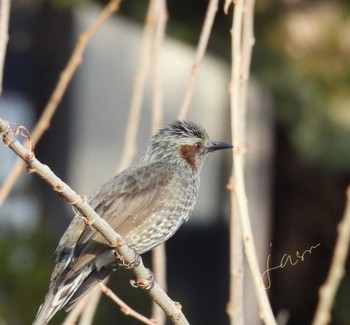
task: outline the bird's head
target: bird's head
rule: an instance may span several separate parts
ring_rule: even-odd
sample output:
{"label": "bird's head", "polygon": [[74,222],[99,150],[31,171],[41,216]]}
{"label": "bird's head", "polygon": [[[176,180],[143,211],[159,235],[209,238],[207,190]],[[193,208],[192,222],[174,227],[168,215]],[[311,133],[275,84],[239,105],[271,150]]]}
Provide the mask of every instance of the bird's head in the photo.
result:
{"label": "bird's head", "polygon": [[185,167],[190,167],[196,174],[200,171],[208,154],[214,151],[228,148],[232,148],[232,145],[223,142],[211,141],[206,131],[199,125],[195,123],[187,121],[176,121],[159,130],[152,138],[150,146],[145,156],[151,159],[161,160],[166,159],[172,162],[177,162],[181,164]]}

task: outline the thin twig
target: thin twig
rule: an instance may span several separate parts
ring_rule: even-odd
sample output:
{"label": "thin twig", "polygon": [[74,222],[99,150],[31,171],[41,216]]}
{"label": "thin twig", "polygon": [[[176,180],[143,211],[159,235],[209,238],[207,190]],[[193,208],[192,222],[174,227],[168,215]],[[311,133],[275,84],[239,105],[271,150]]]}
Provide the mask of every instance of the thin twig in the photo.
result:
{"label": "thin twig", "polygon": [[167,18],[167,13],[166,4],[165,0],[151,0],[155,2],[154,7],[154,12],[153,16],[156,20],[155,32],[151,51],[152,81],[152,133],[161,127],[163,123],[163,93],[162,89],[161,66],[161,50],[164,40],[165,30]]}
{"label": "thin twig", "polygon": [[320,289],[319,294],[320,298],[312,324],[313,325],[323,325],[331,323],[331,311],[337,291],[345,274],[345,266],[349,251],[350,239],[350,188],[349,186],[346,193],[347,201],[344,216],[338,226],[338,236],[335,245],[333,257],[327,278],[325,282]]}
{"label": "thin twig", "polygon": [[[234,165],[232,173],[233,174],[231,198],[233,198],[232,203],[236,208],[231,218],[231,228],[240,226],[242,231],[242,237],[249,268],[253,278],[257,299],[260,307],[261,317],[266,324],[276,324],[268,298],[261,278],[261,274],[259,269],[249,215],[248,204],[245,187],[244,170],[245,161],[244,156],[246,152],[246,111],[247,87],[249,76],[251,49],[253,42],[253,23],[254,1],[237,0],[234,7],[232,34],[232,79],[230,87],[231,95],[232,140],[234,145],[233,157]],[[231,294],[229,306],[234,309],[230,310],[231,320],[231,324],[243,324],[243,318],[241,301],[243,296],[243,278],[241,274],[243,267],[241,263],[241,253],[238,253],[238,258],[231,256],[232,259],[237,259],[238,263],[234,265],[235,269],[231,270]],[[238,245],[238,250],[242,251],[241,246],[236,237],[234,245]],[[225,4],[225,10],[227,10],[230,3],[228,0]],[[238,251],[233,249],[231,254]],[[233,285],[237,285],[236,289]]]}
{"label": "thin twig", "polygon": [[153,6],[155,5],[154,1],[150,1],[149,4],[145,24],[143,31],[141,50],[141,55],[139,61],[139,65],[135,77],[132,99],[127,125],[127,127],[125,135],[124,148],[121,161],[117,168],[117,172],[120,172],[130,165],[136,153],[137,149],[136,142],[139,125],[141,107],[144,93],[146,77],[149,66],[150,58],[150,53],[155,27],[155,20],[153,16]]}
{"label": "thin twig", "polygon": [[[157,10],[156,5],[154,0],[150,2],[146,16],[146,20],[144,29],[142,46],[141,51],[141,55],[139,63],[139,67],[136,75],[132,99],[127,126],[125,134],[125,142],[121,160],[117,169],[117,171],[121,171],[130,165],[136,153],[137,148],[136,144],[137,134],[139,126],[140,114],[144,91],[147,72],[149,67],[149,59],[151,51],[151,47],[155,28],[155,22],[158,14],[153,11]],[[157,109],[158,115],[160,111],[161,99],[159,94],[154,105],[158,105]],[[161,86],[154,85],[155,89]],[[160,116],[158,116],[158,120],[160,120]],[[157,53],[153,54],[157,56]]]}
{"label": "thin twig", "polygon": [[102,293],[99,287],[97,285],[87,297],[87,300],[85,305],[83,309],[82,310],[81,315],[79,319],[79,325],[89,325],[93,324],[93,320],[100,300]]}
{"label": "thin twig", "polygon": [[[242,105],[247,106],[247,99],[249,82],[251,60],[252,54],[252,48],[255,44],[254,29],[254,10],[255,0],[246,0],[243,10],[243,21],[242,50],[241,83],[241,93]],[[246,117],[242,121],[243,123],[247,121]],[[246,125],[244,123],[244,129],[246,129]],[[246,115],[246,112],[243,113]]]}
{"label": "thin twig", "polygon": [[157,322],[144,316],[133,309],[129,306],[122,300],[111,290],[104,284],[103,283],[99,283],[102,293],[103,293],[118,305],[120,306],[120,308],[121,312],[128,316],[134,317],[136,319],[144,323],[145,324],[151,325],[158,324]]}
{"label": "thin twig", "polygon": [[[83,54],[88,44],[97,31],[111,15],[119,9],[121,0],[112,0],[104,9],[99,16],[80,37],[69,61],[67,65],[61,74],[61,75],[54,91],[51,96],[49,101],[35,127],[32,132],[32,140],[36,145],[42,136],[49,127],[52,119],[63,96],[75,72],[82,61]],[[23,170],[23,162],[19,159],[18,159],[8,176],[0,190],[0,208]]]}
{"label": "thin twig", "polygon": [[[163,97],[161,71],[161,50],[164,39],[167,17],[166,0],[151,0],[154,2],[153,11],[153,16],[156,21],[155,24],[155,30],[151,53],[152,81],[152,124],[151,129],[153,133],[163,125]],[[158,246],[152,250],[152,266],[155,277],[164,291],[167,291],[166,262],[166,251],[165,244]],[[157,320],[157,324],[162,325],[166,323],[166,316],[163,311],[157,304],[153,303],[152,306],[152,318]]]}
{"label": "thin twig", "polygon": [[235,4],[235,0],[225,0],[224,6],[223,10],[226,15],[227,15],[229,11],[230,5],[234,5]]}
{"label": "thin twig", "polygon": [[171,300],[158,284],[157,282],[153,281],[150,289],[149,287],[151,275],[149,270],[144,267],[141,257],[135,255],[135,251],[129,248],[125,243],[121,236],[115,232],[111,226],[92,209],[88,204],[84,196],[79,195],[53,173],[47,165],[44,165],[36,159],[33,152],[24,148],[16,139],[12,130],[8,122],[0,119],[0,133],[3,138],[3,143],[13,151],[27,164],[27,168],[29,172],[37,174],[46,182],[63,198],[85,217],[91,226],[101,233],[111,247],[115,247],[116,255],[123,259],[125,265],[130,266],[136,278],[135,283],[140,287],[146,290],[149,295],[165,312],[174,324],[188,324],[179,304]]}
{"label": "thin twig", "polygon": [[186,90],[184,97],[178,116],[178,120],[184,120],[187,114],[192,98],[197,77],[201,63],[205,53],[210,35],[215,17],[218,7],[218,0],[210,0],[208,6],[199,41],[197,48],[194,62],[192,66],[190,77],[187,85]]}
{"label": "thin twig", "polygon": [[[233,152],[234,167],[232,172],[233,176],[230,181],[231,199],[230,245],[230,252],[231,256],[230,261],[230,273],[231,277],[230,282],[230,300],[228,306],[228,313],[232,324],[236,325],[240,325],[244,324],[243,304],[243,288],[244,284],[243,279],[244,273],[243,256],[242,229],[239,212],[239,205],[235,181],[236,177],[237,157]],[[245,136],[243,133],[246,129],[240,129],[240,124],[244,118],[241,113],[241,110],[246,108],[240,106],[241,98],[240,99],[241,92],[239,80],[240,76],[241,54],[242,51],[241,46],[242,20],[243,14],[243,1],[238,1],[235,6],[234,10],[233,25],[231,32],[232,36],[232,66],[230,91],[231,93],[231,108],[232,140],[235,150]],[[239,159],[243,160],[242,154]]]}
{"label": "thin twig", "polygon": [[[165,243],[159,246],[158,246],[152,250],[152,265],[154,274],[159,284],[166,293],[167,289],[167,285],[166,266],[166,245]],[[163,310],[159,308],[158,304],[153,303],[152,308],[152,318],[157,320],[157,324],[161,325],[166,323],[166,319]]]}
{"label": "thin twig", "polygon": [[86,302],[90,295],[89,295],[82,297],[82,298],[76,305],[67,315],[62,325],[76,325],[78,322],[78,320],[86,305]]}
{"label": "thin twig", "polygon": [[0,95],[1,95],[3,88],[3,79],[4,67],[6,52],[7,45],[9,37],[8,34],[9,23],[10,9],[10,0],[1,0],[0,3]]}
{"label": "thin twig", "polygon": [[234,192],[235,191],[233,179],[231,177],[227,186],[231,193],[230,195],[231,199],[231,207],[230,230],[230,256],[231,254],[230,263],[230,299],[227,308],[227,312],[230,318],[231,325],[244,325],[243,306],[243,288],[244,284],[243,280],[244,270],[243,253],[242,232],[240,224],[240,219],[238,213],[237,198]]}
{"label": "thin twig", "polygon": [[49,128],[51,119],[57,108],[72,78],[78,67],[82,62],[84,53],[88,44],[96,33],[112,14],[118,10],[120,6],[121,0],[111,0],[93,23],[89,26],[87,30],[80,35],[78,42],[67,65],[61,74],[57,85],[51,96],[49,101],[44,110],[44,111],[32,133],[32,137],[35,144],[45,131]]}

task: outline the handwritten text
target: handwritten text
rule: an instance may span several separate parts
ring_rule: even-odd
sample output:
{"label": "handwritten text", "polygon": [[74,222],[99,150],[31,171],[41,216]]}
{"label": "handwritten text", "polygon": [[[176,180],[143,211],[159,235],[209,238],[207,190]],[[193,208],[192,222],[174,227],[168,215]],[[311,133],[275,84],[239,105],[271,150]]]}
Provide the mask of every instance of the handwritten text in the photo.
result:
{"label": "handwritten text", "polygon": [[[264,277],[266,277],[267,281],[267,286],[266,284],[264,289],[268,289],[271,288],[271,284],[270,273],[272,271],[280,268],[281,269],[285,267],[289,264],[289,265],[294,266],[299,262],[303,262],[306,254],[310,255],[314,249],[315,249],[321,245],[319,242],[318,244],[314,245],[313,245],[308,249],[307,249],[300,254],[299,251],[296,251],[294,259],[291,255],[287,254],[284,254],[281,259],[279,264],[276,266],[270,267],[270,262],[271,254],[268,255],[267,260],[266,270],[262,273],[262,277],[264,284],[265,284]],[[270,244],[270,247],[272,247],[272,244]]]}

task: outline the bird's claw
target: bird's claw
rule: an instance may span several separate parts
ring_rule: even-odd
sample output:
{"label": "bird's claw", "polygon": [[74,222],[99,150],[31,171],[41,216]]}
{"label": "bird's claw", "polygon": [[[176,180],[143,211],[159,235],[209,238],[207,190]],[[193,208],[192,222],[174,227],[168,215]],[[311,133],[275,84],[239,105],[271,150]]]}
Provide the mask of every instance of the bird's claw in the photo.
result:
{"label": "bird's claw", "polygon": [[153,272],[149,269],[147,269],[148,273],[148,274],[147,278],[143,280],[139,280],[135,278],[133,278],[130,280],[130,284],[135,288],[140,288],[146,290],[150,290],[154,286],[155,280]]}
{"label": "bird's claw", "polygon": [[93,226],[94,222],[89,220],[85,217],[81,215],[79,215],[80,218],[84,220],[86,226],[89,227],[90,227],[91,230],[94,230],[94,227]]}
{"label": "bird's claw", "polygon": [[118,264],[123,267],[127,269],[132,269],[140,264],[141,260],[141,258],[139,254],[134,250],[134,256],[133,260],[129,262],[125,261],[125,259],[118,251],[118,246],[115,250],[115,254]]}

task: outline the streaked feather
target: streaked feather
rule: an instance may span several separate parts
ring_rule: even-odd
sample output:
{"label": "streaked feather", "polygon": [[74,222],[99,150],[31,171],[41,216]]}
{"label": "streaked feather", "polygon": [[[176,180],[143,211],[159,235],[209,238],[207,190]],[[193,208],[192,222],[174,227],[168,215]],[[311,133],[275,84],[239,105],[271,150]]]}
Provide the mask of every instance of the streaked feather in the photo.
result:
{"label": "streaked feather", "polygon": [[[129,246],[141,254],[164,242],[174,234],[183,222],[187,220],[195,205],[199,184],[199,174],[209,152],[230,147],[224,143],[212,143],[204,129],[195,123],[183,121],[176,121],[156,133],[152,138],[151,143],[145,154],[138,163],[132,166],[110,180],[94,193],[89,200],[89,205],[121,235]],[[39,310],[33,325],[45,325],[57,311],[67,305],[68,309],[72,308],[78,300],[118,267],[114,252],[102,235],[86,224],[81,216],[76,215],[62,237],[56,250],[56,263],[51,276],[49,291],[42,306]]]}
{"label": "streaked feather", "polygon": [[[56,250],[57,257],[55,267],[51,277],[50,288],[43,305],[40,309],[33,325],[46,324],[56,312],[60,309],[74,296],[69,305],[70,309],[80,297],[88,292],[97,282],[102,280],[110,274],[116,267],[115,258],[113,254],[104,260],[101,257],[104,253],[113,252],[102,235],[89,226],[85,225],[83,218],[76,216],[62,237]],[[151,214],[161,209],[164,205],[163,201],[158,198],[169,194],[166,185],[172,180],[174,173],[169,165],[158,163],[145,163],[139,166],[131,167],[108,182],[99,189],[89,202],[98,214],[108,222],[119,233],[124,236],[141,226]],[[101,258],[97,261],[96,256]]]}

